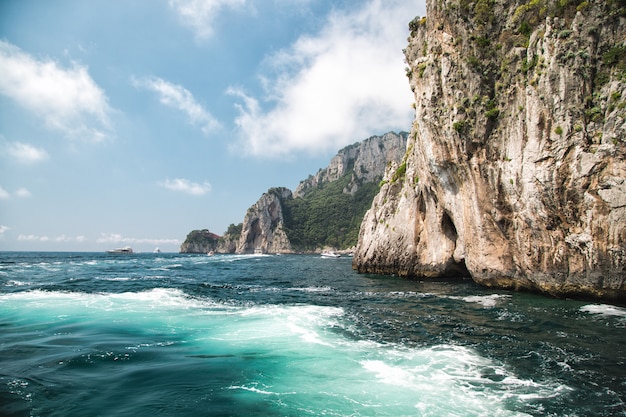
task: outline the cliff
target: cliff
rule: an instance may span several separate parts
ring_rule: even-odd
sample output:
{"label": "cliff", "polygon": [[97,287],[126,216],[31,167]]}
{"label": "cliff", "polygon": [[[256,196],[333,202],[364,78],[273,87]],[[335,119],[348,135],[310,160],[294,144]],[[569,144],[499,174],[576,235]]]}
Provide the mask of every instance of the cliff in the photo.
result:
{"label": "cliff", "polygon": [[350,178],[343,192],[354,194],[362,183],[380,182],[384,173],[388,162],[401,160],[405,152],[408,133],[404,132],[397,133],[389,132],[381,136],[374,136],[341,149],[331,160],[328,166],[309,178],[300,182],[293,194],[294,198],[303,197],[310,191],[321,186],[325,183],[330,183],[336,181],[349,174]]}
{"label": "cliff", "polygon": [[268,192],[264,193],[261,197],[253,206],[249,208],[244,218],[242,227],[241,236],[237,245],[236,253],[253,253],[257,252],[268,253],[291,252],[291,247],[284,229],[284,221],[283,216],[282,201],[292,198],[292,192],[286,188],[272,188]]}
{"label": "cliff", "polygon": [[221,253],[235,253],[239,240],[241,236],[242,227],[243,225],[241,223],[237,225],[231,223],[223,236],[219,240],[215,251]]}
{"label": "cliff", "polygon": [[181,245],[180,249],[180,253],[203,253],[205,254],[211,251],[215,251],[217,247],[220,236],[217,235],[211,232],[207,229],[201,230],[194,230],[188,234],[185,240]]}
{"label": "cliff", "polygon": [[387,164],[401,159],[406,149],[407,132],[398,133],[390,132],[380,136],[374,136],[344,148],[331,160],[328,166],[300,183],[295,192],[283,187],[270,189],[249,209],[243,221],[236,248],[232,247],[233,237],[229,238],[230,248],[221,243],[217,251],[224,252],[251,253],[257,252],[270,253],[283,253],[321,250],[326,247],[337,249],[344,249],[356,244],[359,228],[365,212],[371,205],[371,201],[377,192]]}
{"label": "cliff", "polygon": [[538,291],[560,296],[585,296],[626,299],[626,8],[623,1],[579,1],[427,0],[427,18],[412,20],[408,47],[405,51],[410,87],[414,93],[416,114],[404,160],[388,168],[385,182],[363,221],[353,265],[358,271],[428,278],[467,275],[484,286]]}

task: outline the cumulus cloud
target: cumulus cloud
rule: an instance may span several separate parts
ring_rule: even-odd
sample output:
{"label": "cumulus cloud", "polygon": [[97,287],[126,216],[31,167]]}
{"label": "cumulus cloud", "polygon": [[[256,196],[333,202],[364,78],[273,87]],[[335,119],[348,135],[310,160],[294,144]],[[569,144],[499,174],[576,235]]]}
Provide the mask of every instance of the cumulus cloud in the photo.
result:
{"label": "cumulus cloud", "polygon": [[27,189],[23,187],[22,187],[18,189],[12,194],[0,186],[0,199],[5,199],[5,200],[9,199],[13,197],[18,197],[23,198],[30,197],[32,196],[31,192]]}
{"label": "cumulus cloud", "polygon": [[53,237],[53,241],[58,242],[82,242],[86,241],[86,240],[85,236],[79,235],[80,236],[69,237],[63,234],[54,238]]}
{"label": "cumulus cloud", "polygon": [[24,108],[34,113],[43,119],[48,127],[61,131],[68,138],[90,141],[101,141],[111,134],[109,116],[111,112],[106,95],[90,76],[86,67],[73,62],[70,68],[64,68],[51,59],[37,59],[8,42],[0,40],[0,93],[12,99]]}
{"label": "cumulus cloud", "polygon": [[181,241],[178,239],[140,238],[126,237],[120,234],[116,233],[101,233],[101,237],[97,239],[97,243],[123,244],[139,244],[162,245],[172,244],[175,245],[180,245]]}
{"label": "cumulus cloud", "polygon": [[225,9],[230,8],[232,9],[241,7],[246,4],[246,0],[169,0],[170,7],[174,9],[179,16],[182,23],[192,29],[197,39],[200,40],[208,38],[213,34],[213,25],[219,13]]}
{"label": "cumulus cloud", "polygon": [[0,235],[2,235],[7,232],[7,231],[11,229],[9,227],[4,225],[0,225]]}
{"label": "cumulus cloud", "polygon": [[21,234],[17,237],[18,241],[27,241],[34,242],[32,241],[46,242],[50,240],[51,239],[47,236],[41,236],[32,234],[24,235],[26,234]]}
{"label": "cumulus cloud", "polygon": [[281,156],[294,152],[321,152],[335,149],[375,133],[382,133],[387,130],[410,130],[413,112],[411,108],[412,97],[404,71],[405,66],[402,50],[406,45],[408,22],[419,12],[414,2],[373,0],[356,10],[332,12],[322,30],[314,35],[302,36],[288,48],[268,57],[266,64],[272,71],[262,79],[266,94],[263,98],[254,97],[241,88],[231,88],[228,92],[240,100],[236,106],[240,112],[235,122],[247,151],[255,155]]}
{"label": "cumulus cloud", "polygon": [[23,198],[30,197],[32,196],[31,192],[27,189],[22,187],[17,190],[16,189],[15,196]]}
{"label": "cumulus cloud", "polygon": [[18,241],[37,242],[50,242],[59,243],[76,242],[80,243],[85,241],[87,239],[83,236],[68,237],[64,234],[55,237],[51,237],[43,235],[27,234],[20,234],[18,237]]}
{"label": "cumulus cloud", "polygon": [[200,126],[203,133],[208,134],[212,131],[220,126],[219,122],[200,104],[196,100],[190,91],[179,85],[171,83],[158,77],[150,77],[141,79],[132,79],[133,86],[147,89],[157,93],[159,97],[159,101],[163,104],[181,111],[187,115],[192,124]]}
{"label": "cumulus cloud", "polygon": [[48,153],[44,149],[38,148],[28,144],[19,142],[11,142],[4,145],[4,150],[7,155],[13,158],[17,161],[21,163],[26,163],[26,164],[39,162],[44,160],[48,158]]}
{"label": "cumulus cloud", "polygon": [[169,190],[174,191],[186,193],[192,195],[200,196],[205,194],[211,191],[211,184],[206,181],[201,184],[192,182],[186,179],[181,178],[177,178],[172,180],[168,179],[164,181],[157,183],[161,186]]}

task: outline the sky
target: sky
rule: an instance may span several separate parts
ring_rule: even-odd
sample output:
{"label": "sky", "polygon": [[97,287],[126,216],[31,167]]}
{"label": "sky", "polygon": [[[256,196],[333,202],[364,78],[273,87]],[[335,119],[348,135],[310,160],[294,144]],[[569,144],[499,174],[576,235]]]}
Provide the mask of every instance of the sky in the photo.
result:
{"label": "sky", "polygon": [[0,251],[98,251],[130,245],[136,251],[177,251],[189,231],[206,228],[221,236],[230,224],[242,223],[246,211],[268,188],[282,186],[294,190],[300,181],[324,168],[341,147],[390,131],[409,131],[414,114],[402,50],[407,46],[408,21],[425,14],[424,0],[42,0],[0,0]]}

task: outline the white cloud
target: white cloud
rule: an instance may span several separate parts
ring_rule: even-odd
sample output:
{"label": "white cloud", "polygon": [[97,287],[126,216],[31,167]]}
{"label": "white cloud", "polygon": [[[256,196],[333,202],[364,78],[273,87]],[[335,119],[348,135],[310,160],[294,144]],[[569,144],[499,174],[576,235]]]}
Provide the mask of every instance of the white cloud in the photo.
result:
{"label": "white cloud", "polygon": [[220,126],[219,122],[201,105],[198,103],[190,91],[179,85],[174,84],[157,77],[151,77],[142,79],[132,79],[134,87],[141,87],[156,92],[159,96],[159,101],[163,104],[172,107],[185,113],[192,124],[200,126],[203,133],[208,134]]}
{"label": "white cloud", "polygon": [[44,149],[38,148],[28,144],[19,142],[12,142],[5,145],[5,150],[6,154],[15,159],[21,163],[34,163],[42,161],[48,158],[48,153]]}
{"label": "white cloud", "polygon": [[111,134],[109,118],[111,112],[106,95],[90,76],[86,67],[73,63],[71,68],[61,68],[57,62],[50,59],[39,60],[24,52],[16,46],[0,39],[0,93],[14,100],[26,109],[33,112],[43,119],[48,127],[61,131],[68,138],[90,141],[101,141]]}
{"label": "white cloud", "polygon": [[11,197],[10,193],[0,186],[0,199],[9,199]]}
{"label": "white cloud", "polygon": [[98,243],[125,244],[143,244],[160,245],[164,245],[171,244],[178,245],[182,242],[178,239],[139,238],[125,237],[123,235],[116,233],[101,233],[101,237],[97,239]]}
{"label": "white cloud", "polygon": [[211,191],[211,184],[206,181],[201,184],[192,182],[186,179],[177,178],[172,180],[167,179],[164,181],[157,183],[161,186],[169,190],[174,191],[181,192],[189,194],[198,196],[203,195]]}
{"label": "white cloud", "polygon": [[169,0],[169,4],[177,13],[183,24],[191,28],[194,32],[197,39],[200,40],[208,38],[213,34],[213,24],[216,19],[218,14],[224,9],[229,8],[233,9],[244,6],[247,0]]}
{"label": "white cloud", "polygon": [[73,237],[69,237],[64,234],[61,235],[53,238],[52,240],[55,242],[80,242],[78,243],[83,242],[86,240],[85,236],[80,235],[78,236]]}
{"label": "white cloud", "polygon": [[31,234],[27,235],[21,234],[17,237],[18,241],[27,241],[34,242],[32,241],[46,242],[50,240],[48,236],[42,236]]}
{"label": "white cloud", "polygon": [[28,189],[22,187],[17,190],[16,189],[15,195],[22,198],[31,197],[32,195]]}
{"label": "white cloud", "polygon": [[9,227],[4,225],[0,225],[0,235],[2,235],[7,232],[7,231],[11,229]]}
{"label": "white cloud", "polygon": [[411,108],[412,96],[404,71],[405,64],[402,49],[406,47],[409,21],[420,12],[414,1],[392,1],[372,0],[360,9],[331,13],[325,26],[316,36],[302,36],[289,48],[269,57],[267,63],[274,72],[262,79],[266,96],[261,99],[250,95],[240,88],[232,88],[228,91],[243,101],[237,105],[240,113],[235,122],[248,152],[255,155],[280,156],[294,152],[321,152],[331,150],[376,133],[383,133],[388,130],[410,130],[413,113]]}
{"label": "white cloud", "polygon": [[32,196],[31,192],[27,189],[23,187],[17,189],[13,195],[9,192],[0,186],[0,199],[9,199],[13,197],[13,196],[23,198],[30,197]]}
{"label": "white cloud", "polygon": [[69,237],[64,234],[55,237],[51,237],[43,235],[27,234],[29,235],[21,234],[17,237],[18,241],[39,242],[52,242],[59,243],[76,242],[80,243],[85,241],[86,239],[83,235],[73,237]]}

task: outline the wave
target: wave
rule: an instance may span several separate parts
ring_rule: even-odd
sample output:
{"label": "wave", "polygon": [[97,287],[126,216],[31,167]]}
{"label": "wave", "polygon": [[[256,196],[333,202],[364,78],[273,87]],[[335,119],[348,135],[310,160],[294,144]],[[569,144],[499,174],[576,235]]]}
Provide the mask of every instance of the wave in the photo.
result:
{"label": "wave", "polygon": [[[33,340],[28,343],[64,347],[56,357],[59,363],[71,365],[82,360],[91,364],[111,360],[140,366],[138,359],[143,352],[150,352],[161,360],[196,361],[194,367],[225,365],[236,380],[224,381],[221,389],[232,393],[238,398],[244,394],[247,401],[267,401],[284,415],[301,414],[307,409],[324,410],[330,415],[344,415],[348,412],[364,415],[382,415],[397,416],[418,414],[423,416],[468,415],[518,416],[528,398],[549,398],[561,387],[553,384],[544,384],[518,378],[503,365],[483,357],[468,347],[448,345],[412,347],[363,339],[350,332],[354,325],[341,307],[311,305],[241,304],[220,302],[204,297],[192,297],[180,289],[157,288],[144,291],[117,293],[87,293],[38,290],[0,295],[0,315],[24,328],[26,321],[40,333],[25,331]],[[193,376],[200,385],[210,384],[205,379],[216,378],[210,371]],[[303,291],[326,289],[306,286]],[[70,352],[80,358],[62,358]]]}
{"label": "wave", "polygon": [[511,295],[503,294],[491,294],[489,295],[481,295],[463,296],[465,297],[457,296],[448,296],[447,298],[464,301],[468,303],[476,303],[481,305],[485,308],[493,308],[502,300],[511,298]]}
{"label": "wave", "polygon": [[581,306],[579,310],[586,313],[599,315],[606,316],[613,316],[617,317],[626,318],[626,309],[611,305],[605,304],[588,304],[590,305]]}

